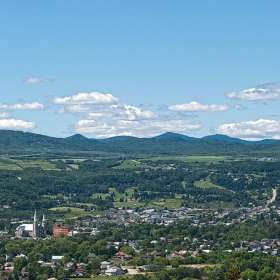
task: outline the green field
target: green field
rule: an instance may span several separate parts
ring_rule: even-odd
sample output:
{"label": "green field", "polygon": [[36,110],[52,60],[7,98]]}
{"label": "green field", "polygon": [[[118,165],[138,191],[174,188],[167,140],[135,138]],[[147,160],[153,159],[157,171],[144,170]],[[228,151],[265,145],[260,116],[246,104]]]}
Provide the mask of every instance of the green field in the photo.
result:
{"label": "green field", "polygon": [[28,161],[22,160],[16,160],[15,163],[19,166],[23,168],[21,169],[30,168],[40,168],[44,170],[60,170],[56,168],[54,164],[48,161],[44,161],[36,160],[37,161],[29,160]]}
{"label": "green field", "polygon": [[148,169],[153,169],[155,168],[149,165],[144,164],[143,165],[139,159],[139,161],[137,160],[125,160],[120,162],[121,164],[121,165],[113,167],[115,169],[133,169],[137,168]]}
{"label": "green field", "polygon": [[212,187],[220,189],[225,189],[224,187],[216,185],[212,183],[208,180],[204,181],[197,181],[193,184],[197,187],[204,188],[204,189],[206,188],[210,188]]}
{"label": "green field", "polygon": [[65,219],[76,219],[80,217],[91,215],[95,215],[94,211],[87,211],[87,213],[84,209],[80,208],[70,207],[64,206],[66,207],[55,207],[48,210],[52,210],[57,217],[62,217]]}

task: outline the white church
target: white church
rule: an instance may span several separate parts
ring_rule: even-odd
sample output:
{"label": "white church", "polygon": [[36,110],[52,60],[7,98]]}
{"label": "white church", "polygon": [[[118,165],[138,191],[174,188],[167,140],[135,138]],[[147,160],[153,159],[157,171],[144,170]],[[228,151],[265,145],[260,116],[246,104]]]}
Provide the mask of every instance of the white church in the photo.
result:
{"label": "white church", "polygon": [[46,234],[47,230],[45,217],[43,214],[42,223],[40,224],[38,224],[36,212],[35,210],[33,222],[32,224],[22,224],[16,228],[15,235],[17,237],[21,237],[25,231],[26,232],[28,233],[30,237],[35,238],[46,237]]}

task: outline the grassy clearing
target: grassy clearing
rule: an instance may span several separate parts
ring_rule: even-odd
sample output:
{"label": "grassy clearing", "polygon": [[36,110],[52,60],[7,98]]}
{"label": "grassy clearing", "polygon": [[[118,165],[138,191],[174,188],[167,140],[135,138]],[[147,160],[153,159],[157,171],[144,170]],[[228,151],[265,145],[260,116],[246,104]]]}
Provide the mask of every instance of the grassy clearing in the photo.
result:
{"label": "grassy clearing", "polygon": [[205,189],[208,188],[212,188],[225,189],[224,187],[216,185],[207,180],[205,181],[197,181],[193,184],[197,187]]}
{"label": "grassy clearing", "polygon": [[259,173],[261,174],[254,174],[256,173],[250,174],[256,178],[265,178],[266,177],[266,173],[264,172]]}
{"label": "grassy clearing", "polygon": [[79,217],[81,217],[90,215],[94,215],[97,214],[93,211],[85,211],[85,210],[81,208],[69,207],[56,207],[48,209],[52,211],[58,216],[62,216],[65,219],[76,219]]}
{"label": "grassy clearing", "polygon": [[121,165],[114,167],[112,168],[117,169],[135,169],[140,168],[149,169],[153,169],[155,168],[149,165],[143,164],[142,165],[141,161],[133,160],[123,160],[125,161],[120,161]]}
{"label": "grassy clearing", "polygon": [[135,200],[133,201],[117,202],[117,201],[113,203],[114,205],[114,207],[123,208],[123,207],[128,208],[126,207],[130,208],[143,207],[145,206],[145,202],[140,202],[136,200],[135,202]]}
{"label": "grassy clearing", "polygon": [[40,160],[32,161],[21,161],[17,160],[16,163],[24,169],[27,168],[40,168],[44,170],[58,170],[53,163],[46,161],[38,161]]}
{"label": "grassy clearing", "polygon": [[108,192],[107,194],[101,193],[95,193],[90,197],[95,198],[99,198],[101,195],[102,199],[105,199],[106,196],[108,196]]}
{"label": "grassy clearing", "polygon": [[70,167],[74,169],[78,169],[78,165],[76,164],[69,164],[69,168]]}
{"label": "grassy clearing", "polygon": [[21,170],[23,169],[19,166],[15,164],[0,164],[0,169],[3,170]]}
{"label": "grassy clearing", "polygon": [[[145,202],[139,202],[138,200],[132,199],[131,200],[132,195],[134,192],[134,188],[128,188],[125,193],[120,193],[114,188],[110,188],[109,191],[110,196],[113,192],[114,194],[114,207],[123,208],[123,207],[127,208],[127,207],[131,208],[142,207],[145,205]],[[120,201],[121,198],[124,201]]]}

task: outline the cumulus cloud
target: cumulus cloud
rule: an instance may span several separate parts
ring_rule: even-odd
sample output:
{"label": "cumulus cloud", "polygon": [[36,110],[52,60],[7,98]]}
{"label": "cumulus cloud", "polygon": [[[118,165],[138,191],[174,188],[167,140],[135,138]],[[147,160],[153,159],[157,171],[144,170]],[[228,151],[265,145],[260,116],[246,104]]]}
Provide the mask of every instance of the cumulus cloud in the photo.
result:
{"label": "cumulus cloud", "polygon": [[249,121],[237,123],[231,123],[223,124],[219,126],[214,131],[219,134],[224,134],[229,136],[238,138],[254,140],[258,139],[259,140],[268,138],[271,139],[280,139],[280,122],[275,120],[264,119],[260,119],[256,121]]}
{"label": "cumulus cloud", "polygon": [[40,110],[44,109],[44,106],[41,104],[37,102],[35,102],[31,103],[17,104],[12,105],[4,104],[0,103],[0,109],[9,110]]}
{"label": "cumulus cloud", "polygon": [[40,110],[44,109],[44,106],[41,104],[37,102],[35,102],[31,103],[17,104],[9,106],[9,109],[14,110]]}
{"label": "cumulus cloud", "polygon": [[224,111],[229,110],[229,106],[228,105],[220,104],[201,104],[197,102],[193,101],[192,102],[183,104],[180,104],[168,106],[168,110],[177,111],[187,111],[192,112],[211,111],[209,112],[218,111]]}
{"label": "cumulus cloud", "polygon": [[230,99],[243,100],[255,101],[258,100],[279,100],[280,98],[280,82],[276,82],[274,83],[269,83],[255,87],[243,90],[238,92],[234,92],[226,93],[225,96]]}
{"label": "cumulus cloud", "polygon": [[52,100],[55,104],[64,105],[71,105],[75,104],[79,105],[84,104],[92,104],[96,105],[107,104],[117,104],[119,101],[119,99],[115,97],[111,94],[104,94],[97,92],[94,92],[90,93],[79,93],[76,95],[68,96],[60,98],[61,97],[56,97]]}
{"label": "cumulus cloud", "polygon": [[66,106],[58,111],[56,112],[60,114],[69,113],[82,116],[87,119],[94,119],[98,118],[104,120],[104,119],[109,120],[131,120],[152,119],[156,117],[156,114],[149,110],[143,110],[137,107],[129,105],[123,104],[118,104],[116,105],[104,106],[98,105],[100,106],[92,105],[72,105]]}
{"label": "cumulus cloud", "polygon": [[120,119],[133,121],[136,120],[152,119],[156,118],[157,115],[153,112],[149,110],[143,110],[136,107],[135,106],[125,105],[117,104],[119,105],[114,105],[110,107],[111,109],[116,110],[118,115],[117,117]]}
{"label": "cumulus cloud", "polygon": [[28,77],[30,78],[24,78],[23,80],[24,84],[35,84],[39,83],[52,82],[55,80],[48,78],[32,77]]}
{"label": "cumulus cloud", "polygon": [[238,110],[248,110],[248,107],[245,106],[241,104],[236,104],[232,107]]}
{"label": "cumulus cloud", "polygon": [[74,129],[76,133],[87,134],[93,134],[97,138],[105,138],[114,136],[118,135],[122,135],[142,137],[151,137],[167,132],[171,131],[179,133],[187,134],[193,131],[201,129],[203,125],[199,122],[192,122],[184,120],[177,119],[166,119],[159,117],[157,119],[153,120],[132,121],[124,120],[119,120],[112,123],[108,123],[92,120],[81,120],[75,124]]}
{"label": "cumulus cloud", "polygon": [[6,118],[6,119],[11,117],[11,113],[5,112],[1,113],[0,114],[0,119],[2,119]]}
{"label": "cumulus cloud", "polygon": [[0,129],[9,130],[27,131],[30,131],[34,129],[36,125],[35,122],[26,122],[22,120],[10,119],[0,119]]}

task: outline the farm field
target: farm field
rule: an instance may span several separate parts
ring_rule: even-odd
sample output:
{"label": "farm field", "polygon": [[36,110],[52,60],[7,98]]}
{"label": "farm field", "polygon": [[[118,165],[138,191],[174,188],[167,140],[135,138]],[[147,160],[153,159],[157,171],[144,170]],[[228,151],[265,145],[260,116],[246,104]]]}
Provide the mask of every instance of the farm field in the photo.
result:
{"label": "farm field", "polygon": [[197,181],[193,184],[197,187],[204,188],[204,189],[207,188],[212,188],[212,187],[220,189],[225,189],[224,187],[216,185],[210,182],[209,180],[204,180],[206,181]]}

